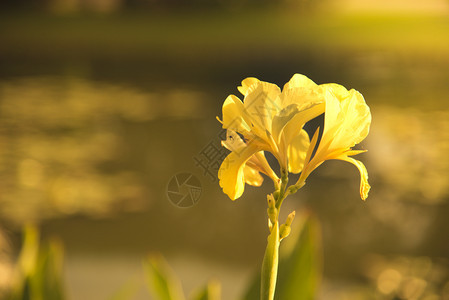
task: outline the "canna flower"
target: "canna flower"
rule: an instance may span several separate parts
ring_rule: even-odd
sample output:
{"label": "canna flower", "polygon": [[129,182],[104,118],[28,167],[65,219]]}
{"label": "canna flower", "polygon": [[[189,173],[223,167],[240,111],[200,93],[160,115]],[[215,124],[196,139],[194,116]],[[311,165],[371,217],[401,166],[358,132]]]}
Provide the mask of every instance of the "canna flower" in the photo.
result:
{"label": "canna flower", "polygon": [[[296,74],[284,86],[282,90],[276,85],[253,78],[244,79],[238,89],[243,96],[243,101],[233,95],[227,96],[222,108],[222,120],[218,119],[227,131],[226,140],[222,141],[222,145],[231,151],[221,165],[218,173],[219,183],[225,193],[234,201],[244,193],[245,184],[260,186],[264,179],[261,174],[265,174],[274,181],[275,191],[267,196],[267,210],[269,235],[262,265],[260,291],[261,299],[274,300],[279,258],[279,243],[290,234],[292,222],[296,212],[290,213],[284,225],[279,223],[279,212],[284,199],[302,187],[310,174],[326,160],[335,159],[350,162],[358,168],[361,177],[360,194],[362,199],[366,200],[370,188],[366,169],[362,162],[351,157],[366,151],[351,149],[368,135],[371,120],[370,111],[362,95],[354,89],[348,90],[339,84],[329,84],[317,85],[304,75]],[[311,140],[304,128],[305,123],[324,113],[324,125],[320,137],[320,127],[316,130]],[[280,177],[273,171],[265,156],[265,152],[270,152],[278,161],[280,169]],[[292,185],[288,186],[289,173],[300,173],[298,181]]]}
{"label": "canna flower", "polygon": [[[263,179],[260,172],[271,178],[275,184],[276,190],[280,181],[276,173],[272,170],[265,157],[265,151],[272,153],[279,163],[282,173],[302,173],[297,185],[304,183],[308,175],[323,162],[328,159],[341,159],[354,163],[359,169],[362,175],[365,191],[369,186],[366,181],[367,175],[362,163],[349,157],[364,151],[354,151],[350,149],[354,144],[360,142],[368,132],[370,119],[357,138],[348,135],[358,130],[358,116],[350,111],[354,105],[352,98],[364,100],[359,93],[352,90],[348,92],[344,87],[336,84],[328,84],[318,85],[304,75],[295,74],[282,90],[276,85],[253,78],[248,78],[242,81],[242,85],[237,88],[244,97],[243,101],[233,95],[228,96],[223,105],[222,112],[223,116],[221,121],[223,128],[227,130],[227,139],[222,142],[223,146],[232,151],[222,163],[218,174],[223,191],[233,200],[239,198],[244,191],[245,183],[256,186],[261,186]],[[318,131],[311,142],[307,133],[303,128],[308,121],[324,113],[326,109],[323,136],[315,156],[311,159],[311,155],[316,145],[318,137]],[[368,108],[367,112],[370,117]]]}

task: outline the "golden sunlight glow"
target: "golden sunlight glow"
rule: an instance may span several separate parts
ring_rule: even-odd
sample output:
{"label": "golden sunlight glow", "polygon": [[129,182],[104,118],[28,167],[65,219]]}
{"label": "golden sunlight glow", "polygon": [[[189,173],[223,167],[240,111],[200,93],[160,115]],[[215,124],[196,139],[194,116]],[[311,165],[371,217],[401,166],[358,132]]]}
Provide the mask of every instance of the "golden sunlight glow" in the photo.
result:
{"label": "golden sunlight glow", "polygon": [[405,108],[398,108],[387,106],[376,107],[376,115],[378,120],[370,135],[369,148],[373,150],[370,156],[371,168],[387,187],[390,192],[394,191],[396,197],[402,199],[408,199],[412,198],[416,201],[426,203],[440,203],[446,200],[449,194],[449,156],[449,111],[428,111]]}
{"label": "golden sunlight glow", "polygon": [[[0,217],[19,223],[42,219],[57,215],[77,214],[96,215],[107,215],[114,212],[118,203],[124,210],[133,211],[146,207],[147,187],[135,172],[124,169],[110,167],[123,158],[124,136],[122,132],[123,123],[136,124],[153,120],[160,117],[179,119],[197,118],[199,113],[204,113],[204,97],[197,91],[177,89],[160,92],[144,92],[138,89],[124,85],[97,83],[75,78],[32,77],[0,82],[0,128],[11,128],[0,132],[1,145],[8,145],[0,148],[0,188],[2,192]],[[250,181],[256,185],[258,178],[253,176]],[[109,166],[106,172],[100,166]]]}

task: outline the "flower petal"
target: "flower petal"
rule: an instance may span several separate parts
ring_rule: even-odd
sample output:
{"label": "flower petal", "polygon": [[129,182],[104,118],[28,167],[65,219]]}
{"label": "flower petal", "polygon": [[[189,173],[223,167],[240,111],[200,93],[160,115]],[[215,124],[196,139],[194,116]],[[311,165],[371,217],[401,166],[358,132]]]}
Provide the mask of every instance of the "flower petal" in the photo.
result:
{"label": "flower petal", "polygon": [[239,153],[231,152],[225,159],[221,165],[219,171],[218,170],[219,183],[222,188],[224,193],[228,195],[230,199],[234,200],[240,197],[244,190],[245,181],[244,172],[245,163],[252,155],[261,150],[256,144],[249,144],[248,146],[242,149]]}
{"label": "flower petal", "polygon": [[[263,177],[259,174],[261,172],[269,176],[272,180],[277,181],[278,177],[271,168],[264,155],[264,151],[259,151],[250,157],[246,162],[244,168],[244,173],[245,183],[256,186],[260,186],[263,181]],[[227,149],[233,152],[238,155],[241,155],[241,152],[248,146],[237,133],[231,130],[227,130],[227,139],[224,141],[222,141],[222,145]]]}
{"label": "flower petal", "polygon": [[304,158],[305,165],[303,168],[299,179],[298,182],[305,182],[306,178],[308,177],[310,173],[320,165],[321,165],[324,160],[320,159],[317,155],[317,153],[315,153],[315,155],[312,159],[312,155],[316,147],[318,140],[320,129],[320,127],[318,127],[315,132],[310,142],[310,144],[307,151],[305,159]]}
{"label": "flower petal", "polygon": [[339,99],[338,95],[334,94],[332,90],[328,90],[326,94],[326,103],[325,126],[323,138],[328,139],[331,145],[329,147],[333,149],[343,148],[345,149],[353,147],[356,144],[361,142],[368,134],[371,122],[371,115],[369,107],[367,106],[363,97],[360,93],[354,90],[350,90],[346,99]]}
{"label": "flower petal", "polygon": [[242,81],[242,86],[239,86],[238,89],[242,94],[244,96],[246,96],[248,90],[252,85],[257,83],[261,81],[256,78],[252,77],[248,77]]}
{"label": "flower petal", "polygon": [[229,95],[226,99],[223,105],[222,110],[223,119],[222,124],[223,122],[223,128],[229,129],[243,133],[248,132],[250,128],[245,122],[243,118],[243,114],[244,108],[242,101],[237,97],[233,95]]}
{"label": "flower petal", "polygon": [[336,158],[337,159],[349,162],[355,165],[358,169],[360,173],[361,178],[360,185],[360,191],[361,199],[365,201],[368,196],[369,190],[370,190],[370,186],[368,182],[368,174],[366,168],[362,162],[351,157],[349,157],[345,154]]}
{"label": "flower petal", "polygon": [[315,104],[320,103],[324,103],[324,96],[323,89],[319,86],[315,84],[310,84],[306,86],[296,86],[283,89],[281,97],[281,102],[282,108],[292,104],[298,105],[298,110],[303,110]]}
{"label": "flower petal", "polygon": [[247,165],[245,165],[243,169],[245,182],[246,183],[253,186],[261,186],[261,183],[262,185],[264,179],[263,178],[259,172],[259,171]]}
{"label": "flower petal", "polygon": [[237,153],[247,146],[245,143],[238,134],[234,131],[230,129],[228,129],[226,133],[226,140],[221,141],[222,146],[229,150]]}
{"label": "flower petal", "polygon": [[372,119],[370,110],[366,103],[362,94],[355,90],[350,90],[349,93],[350,95],[348,99],[348,110],[352,110],[354,118],[351,121],[347,120],[344,121],[349,121],[349,126],[353,128],[355,127],[355,131],[353,131],[354,138],[353,141],[354,145],[359,143],[366,138],[369,132],[371,121]]}
{"label": "flower petal", "polygon": [[330,140],[334,139],[336,134],[335,133],[339,129],[341,124],[344,120],[344,114],[340,112],[342,110],[340,101],[333,93],[331,89],[325,91],[325,108],[324,123],[323,136],[322,140],[320,144],[324,144],[329,141],[322,141],[326,138]]}
{"label": "flower petal", "polygon": [[281,138],[280,134],[282,131],[284,127],[291,119],[297,115],[299,111],[298,106],[299,105],[294,104],[290,104],[282,109],[278,114],[274,116],[272,123],[272,134],[275,141],[279,143]]}
{"label": "flower petal", "polygon": [[287,122],[283,129],[282,134],[284,135],[285,141],[288,144],[298,135],[300,131],[307,122],[320,115],[325,112],[324,111],[325,106],[324,103],[314,103],[309,106],[304,108],[297,113],[292,119]]}
{"label": "flower petal", "polygon": [[273,171],[267,160],[265,156],[264,151],[260,151],[253,155],[247,163],[256,166],[256,169],[270,177],[274,182],[277,182],[279,178],[278,178],[277,174]]}
{"label": "flower petal", "polygon": [[312,89],[314,88],[318,85],[306,76],[301,74],[294,74],[290,80],[289,82],[284,85],[284,90],[292,88],[299,87],[306,89]]}
{"label": "flower petal", "polygon": [[[307,151],[305,159],[305,163],[308,164],[310,161],[312,157],[313,151],[315,150],[319,135],[320,129],[320,127],[318,127],[315,132],[311,139],[309,147]],[[311,169],[310,173],[312,171]],[[302,173],[301,176],[303,175]]]}
{"label": "flower petal", "polygon": [[310,143],[309,136],[305,130],[301,130],[300,134],[295,137],[290,144],[288,148],[288,166],[289,172],[294,173],[299,173],[302,171]]}
{"label": "flower petal", "polygon": [[[278,142],[280,142],[282,129],[284,132],[285,143],[288,145],[296,135],[298,135],[305,123],[325,112],[324,111],[325,105],[324,89],[305,76],[300,74],[295,74],[287,84],[285,85],[280,98],[283,111],[287,109],[290,113],[288,119],[284,118],[282,126],[281,128],[280,124],[273,125],[273,135],[278,137]],[[292,113],[293,109],[297,112]]]}
{"label": "flower petal", "polygon": [[281,93],[279,88],[277,85],[265,82],[260,82],[250,86],[244,99],[244,117],[246,122],[254,133],[260,137],[266,140],[267,132],[271,132],[272,126],[272,119],[280,109],[279,96]]}
{"label": "flower petal", "polygon": [[332,90],[333,94],[339,99],[342,100],[348,97],[349,97],[349,93],[347,89],[343,86],[335,83],[330,83],[326,84],[319,85],[323,90],[328,89]]}

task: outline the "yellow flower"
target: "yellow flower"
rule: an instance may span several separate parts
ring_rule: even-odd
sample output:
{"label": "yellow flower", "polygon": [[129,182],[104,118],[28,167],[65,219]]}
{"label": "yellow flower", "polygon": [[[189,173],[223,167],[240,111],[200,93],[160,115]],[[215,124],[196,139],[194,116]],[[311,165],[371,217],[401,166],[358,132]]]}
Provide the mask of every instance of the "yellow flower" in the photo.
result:
{"label": "yellow flower", "polygon": [[311,172],[326,160],[334,159],[346,161],[352,163],[358,168],[361,177],[360,190],[360,194],[363,201],[367,198],[370,187],[368,183],[368,173],[363,163],[353,158],[349,157],[367,151],[365,150],[353,150],[350,148],[361,142],[368,134],[371,122],[371,115],[369,107],[367,106],[363,97],[358,91],[352,89],[349,91],[340,85],[332,84],[328,84],[325,94],[325,103],[324,128],[321,139],[315,154],[312,159],[310,159],[312,152],[315,148],[317,142],[319,129],[314,135],[307,156],[305,166],[298,182],[304,182]]}
{"label": "yellow flower", "polygon": [[[341,159],[354,163],[360,170],[364,184],[362,198],[366,198],[367,191],[366,172],[362,163],[347,156],[364,152],[349,150],[353,145],[363,140],[369,130],[370,116],[369,110],[360,94],[354,90],[348,91],[342,86],[335,84],[318,85],[303,75],[295,74],[281,91],[278,86],[255,78],[246,78],[238,89],[244,95],[243,103],[237,96],[231,95],[224,102],[222,110],[223,117],[222,122],[223,128],[227,130],[227,139],[221,143],[231,152],[222,163],[218,174],[223,191],[233,200],[239,198],[244,190],[245,183],[259,187],[263,181],[262,172],[270,177],[278,189],[279,179],[266,160],[264,151],[271,152],[278,161],[282,172],[301,173],[299,184],[303,183],[309,174],[326,159]],[[318,130],[311,142],[307,133],[303,128],[307,122],[325,112],[325,123],[322,140],[314,157],[310,159],[318,138]],[[368,116],[369,120],[359,120]]]}
{"label": "yellow flower", "polygon": [[255,78],[246,78],[238,88],[245,98],[243,102],[237,97],[231,94],[224,102],[222,111],[223,115],[222,123],[224,128],[228,130],[228,138],[222,144],[232,151],[222,163],[219,172],[220,185],[225,193],[233,200],[239,198],[244,190],[245,182],[252,185],[260,185],[263,179],[260,175],[260,171],[269,176],[274,182],[278,182],[278,177],[270,167],[264,156],[264,151],[270,151],[277,159],[282,169],[295,173],[301,172],[310,142],[308,135],[303,129],[304,124],[324,112],[324,95],[322,89],[312,81],[303,75],[296,74],[284,87],[282,92],[277,85],[261,81]]}

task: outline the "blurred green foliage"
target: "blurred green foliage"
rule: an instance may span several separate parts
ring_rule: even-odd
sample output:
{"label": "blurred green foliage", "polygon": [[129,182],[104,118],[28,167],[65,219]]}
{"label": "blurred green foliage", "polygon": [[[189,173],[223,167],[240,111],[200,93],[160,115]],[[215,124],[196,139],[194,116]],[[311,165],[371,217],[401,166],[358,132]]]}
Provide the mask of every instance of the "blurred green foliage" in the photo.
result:
{"label": "blurred green foliage", "polygon": [[[147,277],[149,290],[154,299],[161,300],[184,300],[185,298],[181,283],[178,278],[173,272],[165,259],[160,255],[151,255],[144,263],[145,272]],[[193,293],[188,299],[195,300],[221,300],[220,291],[220,283],[214,280],[210,280],[204,287]]]}
{"label": "blurred green foliage", "polygon": [[[278,280],[275,299],[283,299],[287,300],[302,299],[316,299],[319,284],[321,279],[322,265],[321,232],[319,222],[315,216],[304,213],[298,216],[293,224],[292,233],[282,244],[281,249],[281,254],[279,267]],[[182,293],[182,288],[180,283],[162,256],[151,256],[145,263],[145,268],[151,293],[158,300],[180,300],[185,299]],[[219,300],[219,284],[212,280],[203,290],[190,299],[195,300]],[[260,291],[260,272],[258,272],[242,299],[247,300],[258,300]]]}
{"label": "blurred green foliage", "polygon": [[[9,300],[61,300],[65,298],[62,269],[63,257],[62,247],[56,240],[41,244],[39,232],[35,226],[27,226],[24,230],[22,247],[14,273],[14,278],[12,290]],[[279,277],[277,291],[277,299],[314,299],[316,294],[321,275],[321,256],[320,227],[317,219],[311,215],[303,215],[297,218],[292,234],[285,244],[281,253]],[[161,300],[185,300],[184,294],[181,283],[164,258],[160,255],[151,255],[144,263],[144,268],[150,292],[154,299]],[[194,300],[220,300],[220,283],[212,279],[204,287],[193,293],[189,299]],[[259,272],[243,299],[248,300],[259,300],[260,280],[260,273]],[[129,284],[124,286],[110,299],[131,299],[135,291],[135,285]]]}
{"label": "blurred green foliage", "polygon": [[14,274],[13,285],[11,294],[9,300],[61,300],[65,298],[64,286],[62,280],[63,276],[62,274],[63,252],[62,246],[56,241],[51,241],[47,243],[40,243],[39,231],[33,226],[27,226],[24,230],[23,243]]}
{"label": "blurred green foliage", "polygon": [[190,298],[193,300],[220,300],[221,298],[221,294],[220,296],[221,290],[221,283],[215,280],[210,280],[205,287],[204,287],[197,292],[193,294],[194,295]]}
{"label": "blurred green foliage", "polygon": [[145,268],[151,292],[156,299],[161,300],[181,300],[185,299],[183,293],[181,285],[177,277],[173,274],[164,258],[161,256],[151,256],[145,264]]}
{"label": "blurred green foliage", "polygon": [[[399,256],[388,258],[378,255],[370,255],[364,263],[363,272],[370,283],[369,285],[340,286],[330,293],[322,291],[319,299],[444,299],[449,295],[449,284],[447,270],[437,262],[425,257],[411,257]],[[275,299],[289,300],[302,299],[317,299],[322,273],[321,225],[313,214],[304,213],[296,217],[291,235],[282,242],[278,279]],[[23,244],[13,274],[12,286],[8,300],[58,300],[67,299],[65,286],[63,282],[63,248],[57,241],[41,242],[38,229],[33,226],[25,226],[23,234]],[[181,282],[162,255],[153,254],[144,260],[144,269],[150,294],[155,300],[186,300]],[[193,291],[187,299],[192,300],[221,300],[221,284],[216,280],[210,280],[205,286]],[[128,300],[133,298],[139,287],[135,281],[130,281],[121,287],[108,300]],[[259,300],[260,273],[258,272],[242,298],[244,300]]]}

